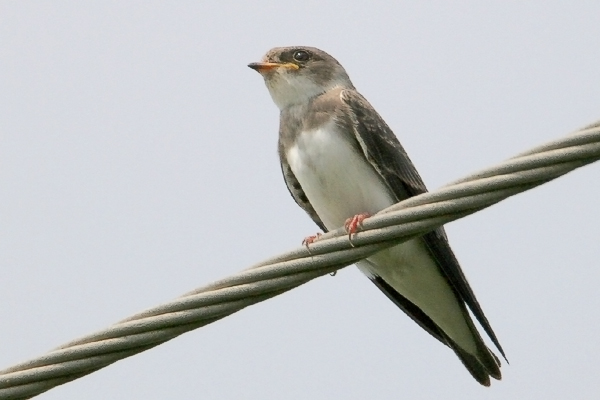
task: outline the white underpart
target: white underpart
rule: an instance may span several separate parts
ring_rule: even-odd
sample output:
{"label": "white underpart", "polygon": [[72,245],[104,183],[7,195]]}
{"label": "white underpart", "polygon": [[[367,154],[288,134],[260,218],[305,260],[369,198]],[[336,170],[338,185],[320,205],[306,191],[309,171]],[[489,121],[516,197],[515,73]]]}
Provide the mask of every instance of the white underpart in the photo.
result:
{"label": "white underpart", "polygon": [[[294,144],[287,152],[287,160],[294,174],[314,209],[329,231],[343,226],[347,218],[363,213],[373,214],[393,204],[394,200],[380,177],[362,155],[358,153],[338,131],[332,122],[319,129],[301,133]],[[369,276],[379,276],[428,315],[445,333],[465,350],[472,353],[476,351],[475,341],[453,292],[446,280],[440,273],[434,261],[428,252],[422,239],[414,239],[380,252],[357,264],[360,270]]]}
{"label": "white underpart", "polygon": [[294,174],[299,181],[312,206],[328,229],[334,229],[343,226],[346,219],[360,213],[368,213],[373,214],[390,205],[394,202],[377,173],[359,155],[336,130],[334,123],[329,123],[321,129],[302,133],[297,139],[295,145],[288,150],[287,157],[290,166]]}

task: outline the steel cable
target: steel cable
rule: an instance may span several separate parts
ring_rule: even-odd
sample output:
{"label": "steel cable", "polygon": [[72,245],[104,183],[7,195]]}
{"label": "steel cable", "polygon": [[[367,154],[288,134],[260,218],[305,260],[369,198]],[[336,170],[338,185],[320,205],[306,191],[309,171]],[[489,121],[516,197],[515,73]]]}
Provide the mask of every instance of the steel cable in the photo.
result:
{"label": "steel cable", "polygon": [[365,220],[360,231],[349,240],[343,228],[326,234],[308,248],[301,247],[261,263],[232,276],[195,290],[169,302],[134,315],[103,330],[73,341],[37,358],[13,366],[0,372],[0,399],[25,399],[98,370],[117,361],[154,347],[184,333],[216,321],[249,306],[285,292],[318,277],[342,268],[385,248],[423,234],[444,224],[471,214],[518,193],[525,191],[600,159],[600,121],[565,137],[530,150],[493,167],[485,169],[437,190],[405,200]]}

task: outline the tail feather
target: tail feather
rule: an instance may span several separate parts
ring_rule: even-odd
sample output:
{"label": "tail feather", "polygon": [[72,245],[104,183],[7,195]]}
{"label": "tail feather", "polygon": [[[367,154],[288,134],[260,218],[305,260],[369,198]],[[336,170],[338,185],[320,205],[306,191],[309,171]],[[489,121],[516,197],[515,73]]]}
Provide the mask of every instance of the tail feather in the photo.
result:
{"label": "tail feather", "polygon": [[476,344],[476,353],[474,354],[466,351],[455,342],[430,318],[416,305],[403,296],[380,277],[376,276],[371,276],[371,281],[384,293],[403,311],[424,329],[441,342],[452,349],[466,368],[476,381],[485,386],[490,386],[490,377],[499,380],[501,379],[500,362],[497,356],[486,346],[471,319],[467,310],[463,304],[463,309],[464,315]]}
{"label": "tail feather", "polygon": [[482,385],[486,386],[490,386],[490,377],[500,381],[501,378],[500,365],[496,362],[495,357],[491,351],[486,347],[484,351],[474,355],[465,351],[461,348],[455,345],[449,345],[472,376],[476,380]]}

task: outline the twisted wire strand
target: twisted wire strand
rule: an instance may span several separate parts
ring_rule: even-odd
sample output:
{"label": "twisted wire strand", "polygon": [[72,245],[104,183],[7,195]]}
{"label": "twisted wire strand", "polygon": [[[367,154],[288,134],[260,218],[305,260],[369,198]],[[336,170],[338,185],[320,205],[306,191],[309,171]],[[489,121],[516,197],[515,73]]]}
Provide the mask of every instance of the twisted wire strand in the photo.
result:
{"label": "twisted wire strand", "polygon": [[149,349],[185,333],[216,321],[249,306],[286,292],[313,279],[342,268],[385,248],[421,235],[444,224],[471,214],[509,197],[550,181],[575,169],[600,159],[600,120],[572,134],[520,154],[500,164],[483,170],[436,190],[402,201],[365,220],[360,232],[349,239],[343,228],[327,233],[308,248],[301,247],[258,264],[237,274],[197,289],[169,302],[136,314],[105,329],[75,340],[37,358],[15,365],[0,372],[0,399],[25,399],[98,370],[122,359]]}

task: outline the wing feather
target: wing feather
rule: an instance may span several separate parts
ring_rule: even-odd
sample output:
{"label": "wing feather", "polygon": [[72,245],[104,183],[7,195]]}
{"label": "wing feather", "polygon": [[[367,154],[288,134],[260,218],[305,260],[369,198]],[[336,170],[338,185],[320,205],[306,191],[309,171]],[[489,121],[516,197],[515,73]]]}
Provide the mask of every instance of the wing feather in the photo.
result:
{"label": "wing feather", "polygon": [[[390,128],[363,96],[353,90],[343,90],[340,94],[340,98],[347,106],[338,121],[355,134],[356,138],[369,162],[382,178],[398,201],[427,192],[425,184],[402,146]],[[448,242],[444,229],[441,227],[424,235],[423,238],[429,250],[456,293],[469,307],[494,344],[506,360],[505,354],[492,328],[461,269],[459,264]],[[436,331],[430,327],[425,328],[436,337]],[[413,319],[419,317],[409,314]],[[425,327],[428,323],[420,323]],[[401,307],[407,312],[406,307]]]}

